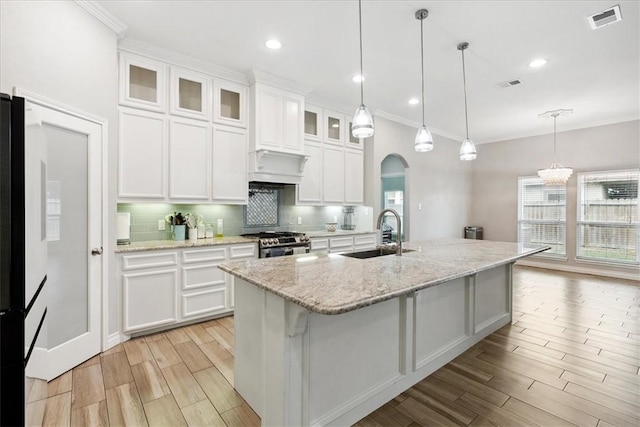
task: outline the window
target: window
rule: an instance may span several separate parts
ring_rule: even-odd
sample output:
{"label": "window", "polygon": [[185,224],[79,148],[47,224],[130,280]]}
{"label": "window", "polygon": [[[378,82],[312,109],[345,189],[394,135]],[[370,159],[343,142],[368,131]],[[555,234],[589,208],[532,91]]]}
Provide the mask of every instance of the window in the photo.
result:
{"label": "window", "polygon": [[577,258],[619,263],[639,264],[638,249],[639,220],[638,215],[638,185],[640,172],[636,170],[624,170],[587,173],[581,173],[577,175],[578,207],[577,230]]}
{"label": "window", "polygon": [[551,249],[542,253],[543,256],[566,257],[566,186],[545,186],[541,178],[535,177],[519,177],[518,204],[518,242],[527,245],[550,245]]}

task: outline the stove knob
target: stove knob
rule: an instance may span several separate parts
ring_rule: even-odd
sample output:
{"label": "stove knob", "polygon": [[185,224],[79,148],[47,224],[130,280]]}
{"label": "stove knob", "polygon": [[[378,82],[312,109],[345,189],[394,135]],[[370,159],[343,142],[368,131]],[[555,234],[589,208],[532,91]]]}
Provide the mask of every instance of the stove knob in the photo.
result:
{"label": "stove knob", "polygon": [[265,239],[262,241],[262,245],[265,246],[269,246],[270,242],[269,239]]}
{"label": "stove knob", "polygon": [[272,245],[277,243],[277,240],[275,239],[269,239],[269,243],[272,244]]}

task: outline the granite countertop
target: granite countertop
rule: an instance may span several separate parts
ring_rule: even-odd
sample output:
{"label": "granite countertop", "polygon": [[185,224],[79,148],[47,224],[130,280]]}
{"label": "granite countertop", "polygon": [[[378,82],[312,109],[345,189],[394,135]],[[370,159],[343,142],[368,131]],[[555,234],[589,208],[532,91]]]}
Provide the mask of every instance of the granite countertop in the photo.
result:
{"label": "granite countertop", "polygon": [[426,242],[404,243],[403,248],[414,250],[399,256],[391,255],[365,259],[356,259],[335,254],[312,254],[224,263],[219,266],[222,270],[295,303],[313,312],[331,315],[340,314],[495,267],[513,262],[521,258],[547,250],[549,246],[534,246],[526,247],[521,244],[467,239],[440,239]]}
{"label": "granite countertop", "polygon": [[195,241],[189,240],[180,241],[166,240],[145,241],[133,242],[128,245],[117,245],[115,249],[115,253],[119,253],[143,251],[161,250],[166,249],[179,249],[197,247],[201,247],[230,244],[251,243],[257,243],[257,239],[247,238],[239,236],[227,236],[219,238],[213,238],[199,239]]}
{"label": "granite countertop", "polygon": [[368,230],[370,231],[362,230],[345,230],[337,229],[336,231],[330,232],[325,230],[319,231],[308,231],[304,233],[310,238],[325,237],[351,236],[352,235],[373,234],[380,231],[378,230]]}

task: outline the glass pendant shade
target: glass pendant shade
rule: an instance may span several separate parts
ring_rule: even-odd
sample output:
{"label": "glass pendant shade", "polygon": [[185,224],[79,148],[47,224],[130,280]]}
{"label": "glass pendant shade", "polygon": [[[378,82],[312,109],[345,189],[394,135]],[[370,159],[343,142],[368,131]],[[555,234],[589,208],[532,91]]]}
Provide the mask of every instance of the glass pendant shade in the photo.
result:
{"label": "glass pendant shade", "polygon": [[460,160],[465,161],[476,160],[476,150],[475,146],[472,141],[468,138],[463,140],[460,150]]}
{"label": "glass pendant shade", "polygon": [[539,115],[539,118],[553,118],[554,120],[553,140],[554,146],[553,150],[554,154],[554,161],[549,168],[538,170],[538,175],[543,181],[544,185],[549,186],[556,186],[565,185],[569,178],[573,172],[573,168],[564,167],[556,162],[556,139],[557,133],[556,122],[558,116],[572,113],[573,109],[558,109],[560,110],[548,111]]}
{"label": "glass pendant shade", "polygon": [[545,185],[550,186],[554,186],[565,185],[571,175],[572,175],[573,169],[571,168],[564,167],[554,161],[550,168],[538,170],[538,175],[543,181]]}
{"label": "glass pendant shade", "polygon": [[420,152],[427,152],[433,150],[433,140],[432,135],[429,129],[423,124],[418,130],[415,140],[415,151]]}
{"label": "glass pendant shade", "polygon": [[352,133],[353,137],[358,138],[364,138],[371,137],[374,133],[374,126],[373,119],[369,111],[365,105],[361,104],[357,109],[354,115],[352,122]]}

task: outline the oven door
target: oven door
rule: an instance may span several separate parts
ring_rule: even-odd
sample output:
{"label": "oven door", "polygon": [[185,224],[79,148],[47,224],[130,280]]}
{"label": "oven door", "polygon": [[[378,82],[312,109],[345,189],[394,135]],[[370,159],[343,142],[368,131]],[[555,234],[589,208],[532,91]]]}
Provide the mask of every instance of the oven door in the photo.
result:
{"label": "oven door", "polygon": [[307,244],[303,244],[301,245],[294,245],[282,247],[277,247],[261,249],[259,256],[261,258],[267,258],[285,256],[300,254],[309,253],[311,247]]}

